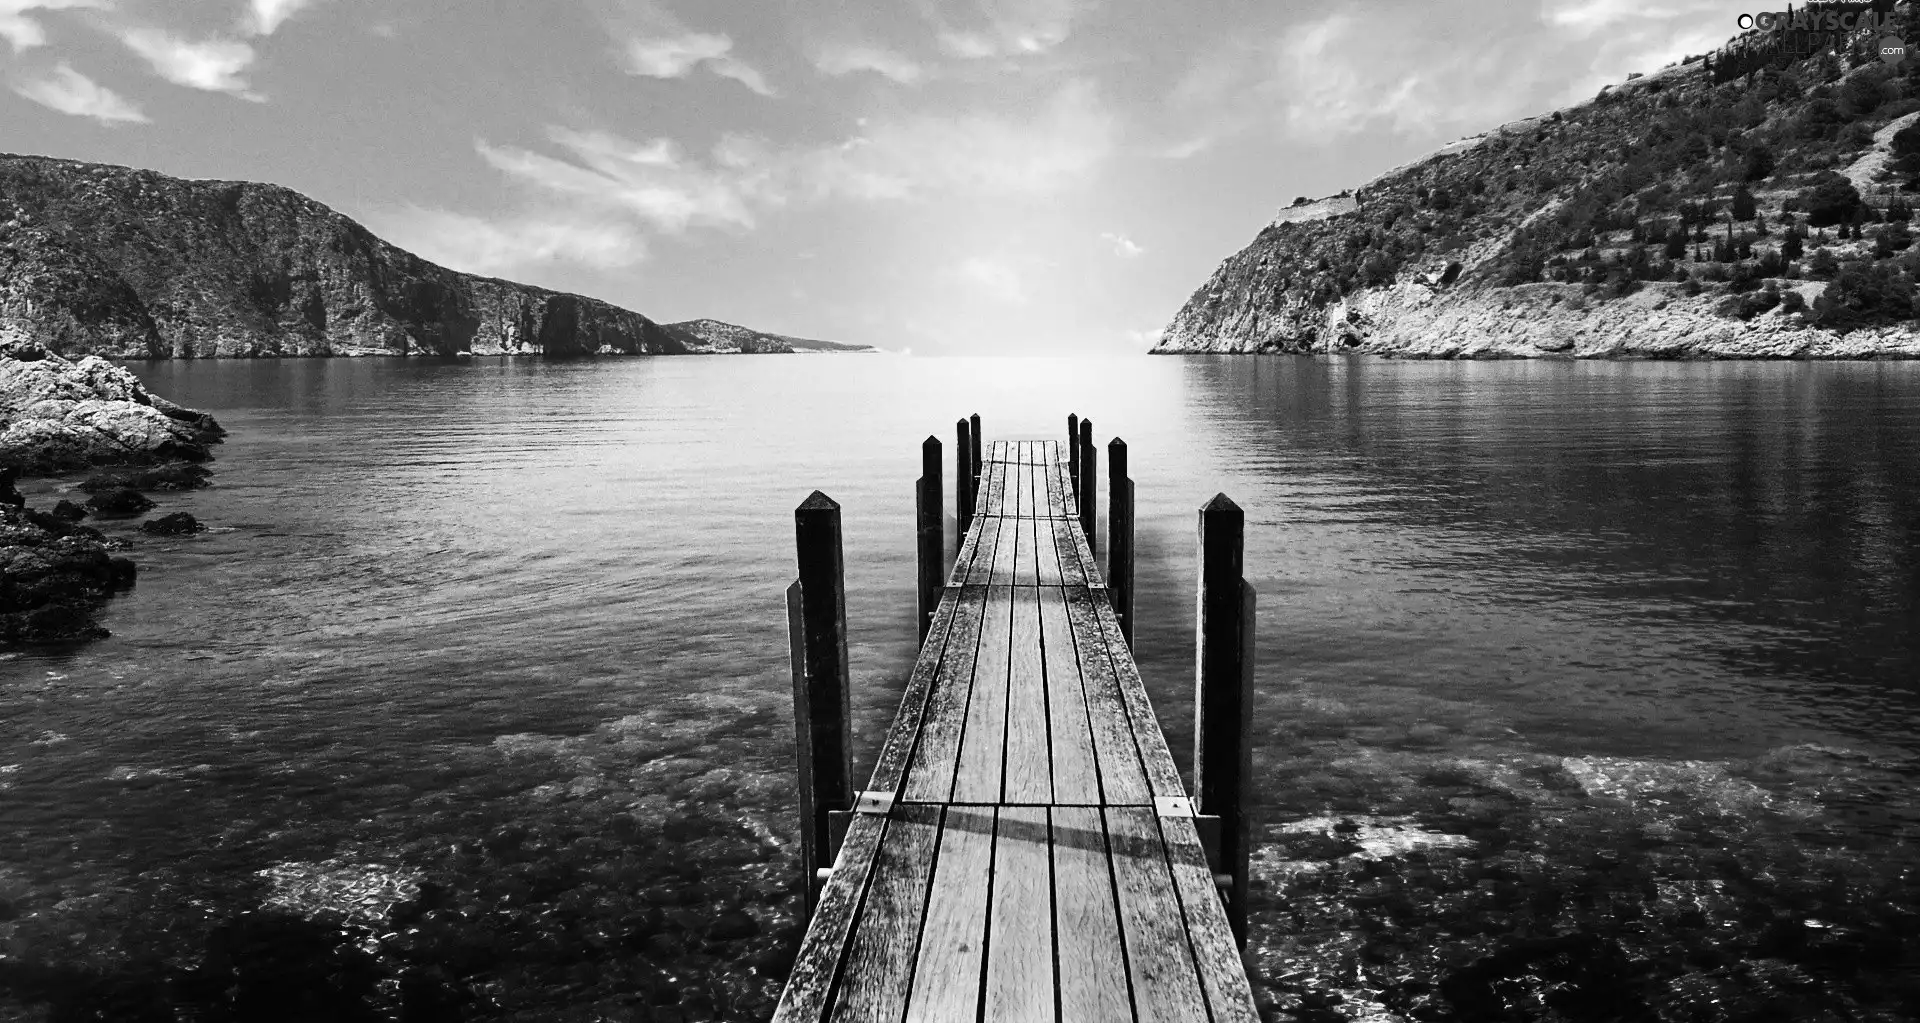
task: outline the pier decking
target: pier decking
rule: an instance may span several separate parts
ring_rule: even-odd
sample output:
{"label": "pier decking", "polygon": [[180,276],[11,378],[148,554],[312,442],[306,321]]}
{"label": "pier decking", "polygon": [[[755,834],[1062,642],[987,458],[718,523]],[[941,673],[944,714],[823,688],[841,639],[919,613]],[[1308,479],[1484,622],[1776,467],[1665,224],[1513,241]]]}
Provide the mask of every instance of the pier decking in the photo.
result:
{"label": "pier decking", "polygon": [[1086,536],[1058,444],[995,441],[984,452],[973,515],[871,779],[856,801],[775,1017],[780,1023],[825,1020],[1257,1021],[1258,1014],[1189,799],[1159,728]]}

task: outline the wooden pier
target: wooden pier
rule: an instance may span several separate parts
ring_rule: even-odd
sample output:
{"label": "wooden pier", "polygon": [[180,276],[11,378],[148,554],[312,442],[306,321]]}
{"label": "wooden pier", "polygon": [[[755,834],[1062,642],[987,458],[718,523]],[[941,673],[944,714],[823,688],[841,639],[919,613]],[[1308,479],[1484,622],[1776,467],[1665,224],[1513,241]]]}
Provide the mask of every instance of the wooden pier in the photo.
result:
{"label": "wooden pier", "polygon": [[1210,526],[1222,552],[1230,532],[1231,558],[1202,556],[1197,787],[1214,805],[1195,805],[1181,781],[1131,655],[1132,493],[1122,441],[1109,450],[1113,586],[1098,568],[1091,543],[1095,476],[1090,422],[1071,424],[1067,451],[1053,441],[980,442],[978,418],[958,424],[955,493],[963,537],[949,572],[926,563],[943,556],[939,440],[928,437],[919,491],[923,647],[867,787],[855,792],[848,777],[845,622],[837,505],[818,492],[796,511],[801,575],[790,591],[806,875],[800,888],[811,919],[775,1021],[1256,1021],[1258,1016],[1237,946],[1246,931],[1246,682],[1251,650],[1251,592],[1239,577],[1240,510],[1222,496],[1201,510],[1203,546]]}

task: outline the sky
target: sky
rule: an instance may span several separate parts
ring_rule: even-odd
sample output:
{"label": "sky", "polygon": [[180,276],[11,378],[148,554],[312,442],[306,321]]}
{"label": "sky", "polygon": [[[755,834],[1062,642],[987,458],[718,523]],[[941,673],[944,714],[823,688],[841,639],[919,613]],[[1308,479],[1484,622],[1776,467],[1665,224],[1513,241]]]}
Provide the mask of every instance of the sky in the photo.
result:
{"label": "sky", "polygon": [[1318,197],[1356,186],[1462,136],[1591,97],[1604,85],[1721,44],[1755,6],[1705,0],[1378,0],[1344,5],[1278,0],[0,0],[0,151],[132,165],[186,177],[272,181],[311,195],[399,245],[450,267],[600,297],[664,322],[708,316],[770,331],[930,354],[1143,351],[1206,277],[1296,196]]}

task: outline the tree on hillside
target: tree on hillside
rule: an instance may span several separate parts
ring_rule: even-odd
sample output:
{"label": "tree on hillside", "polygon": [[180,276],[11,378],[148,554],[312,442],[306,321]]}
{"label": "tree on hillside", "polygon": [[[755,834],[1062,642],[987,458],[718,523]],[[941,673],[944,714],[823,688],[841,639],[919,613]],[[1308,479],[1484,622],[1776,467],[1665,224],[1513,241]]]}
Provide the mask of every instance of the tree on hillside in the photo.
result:
{"label": "tree on hillside", "polygon": [[1816,249],[1807,262],[1807,272],[1809,276],[1820,279],[1831,278],[1839,269],[1838,262],[1829,249],[1823,247]]}
{"label": "tree on hillside", "polygon": [[1743,180],[1750,182],[1762,180],[1771,174],[1775,165],[1775,158],[1770,148],[1763,144],[1756,144],[1747,150],[1744,163]]}
{"label": "tree on hillside", "polygon": [[1823,171],[1815,175],[1810,186],[1801,192],[1797,199],[1798,207],[1806,211],[1811,226],[1820,227],[1850,222],[1862,204],[1858,192],[1846,177],[1831,171]]}
{"label": "tree on hillside", "polygon": [[1788,233],[1780,248],[1780,252],[1783,258],[1789,261],[1799,259],[1804,251],[1802,239],[1798,229],[1791,229]]}
{"label": "tree on hillside", "polygon": [[1734,220],[1739,221],[1753,220],[1756,215],[1756,204],[1754,196],[1744,184],[1737,187],[1732,197],[1731,204],[1731,215]]}
{"label": "tree on hillside", "polygon": [[1911,220],[1912,211],[1910,205],[1903,198],[1896,196],[1889,203],[1884,213],[1885,219],[1889,222],[1907,222]]}
{"label": "tree on hillside", "polygon": [[1904,174],[1920,174],[1920,121],[1903,128],[1892,136],[1889,149],[1894,169]]}
{"label": "tree on hillside", "polygon": [[1685,229],[1676,224],[1669,228],[1664,239],[1663,254],[1666,259],[1680,259],[1685,257],[1688,245],[1688,237]]}

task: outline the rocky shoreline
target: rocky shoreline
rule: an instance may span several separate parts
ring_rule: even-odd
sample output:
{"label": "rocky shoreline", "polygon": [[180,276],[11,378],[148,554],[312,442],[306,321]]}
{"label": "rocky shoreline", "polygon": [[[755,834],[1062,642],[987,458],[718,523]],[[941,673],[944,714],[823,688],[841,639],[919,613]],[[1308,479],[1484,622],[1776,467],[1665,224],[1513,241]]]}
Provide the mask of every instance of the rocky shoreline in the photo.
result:
{"label": "rocky shoreline", "polygon": [[[202,466],[225,432],[210,415],[180,406],[147,391],[131,373],[94,356],[69,360],[14,332],[0,330],[0,647],[85,641],[109,635],[93,616],[114,595],[133,585],[137,572],[134,561],[118,553],[127,543],[79,522],[86,517],[130,520],[154,508],[147,491],[206,487],[210,472]],[[65,499],[46,511],[29,508],[14,483],[22,475],[48,475],[102,467],[78,486],[90,495],[83,507]],[[187,513],[174,513],[140,526],[148,535],[188,535],[204,528]]]}
{"label": "rocky shoreline", "polygon": [[[1223,321],[1181,315],[1152,349],[1153,354],[1367,354],[1406,359],[1489,358],[1843,360],[1920,358],[1920,333],[1905,327],[1869,327],[1841,333],[1807,324],[1780,306],[1744,321],[1715,314],[1713,296],[1689,296],[1680,284],[1651,283],[1624,299],[1590,301],[1581,285],[1545,283],[1455,294],[1436,282],[1420,280],[1357,293],[1322,309],[1258,310],[1246,305],[1240,317]],[[1825,282],[1803,282],[1797,289],[1809,305],[1824,291]]]}

